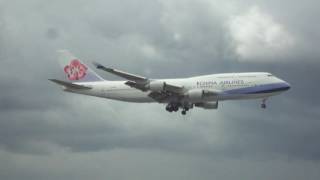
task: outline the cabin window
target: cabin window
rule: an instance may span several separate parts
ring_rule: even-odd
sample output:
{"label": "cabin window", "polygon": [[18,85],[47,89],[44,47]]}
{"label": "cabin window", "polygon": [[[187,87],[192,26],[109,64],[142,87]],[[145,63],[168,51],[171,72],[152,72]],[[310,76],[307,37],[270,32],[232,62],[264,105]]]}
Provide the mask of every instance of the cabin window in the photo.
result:
{"label": "cabin window", "polygon": [[242,75],[238,77],[243,78],[255,78],[257,76],[252,75],[244,76],[246,75]]}

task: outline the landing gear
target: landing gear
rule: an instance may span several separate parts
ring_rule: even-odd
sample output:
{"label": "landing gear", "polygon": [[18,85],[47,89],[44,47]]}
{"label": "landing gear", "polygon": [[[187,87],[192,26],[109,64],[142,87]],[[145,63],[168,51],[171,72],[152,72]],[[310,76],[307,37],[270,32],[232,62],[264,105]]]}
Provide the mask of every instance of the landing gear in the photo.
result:
{"label": "landing gear", "polygon": [[183,115],[186,115],[186,110],[184,110],[180,113]]}
{"label": "landing gear", "polygon": [[266,109],[267,105],[266,107],[266,99],[263,99],[262,102],[261,107],[262,109]]}
{"label": "landing gear", "polygon": [[170,105],[169,103],[166,107],[166,109],[168,112],[172,112],[173,110],[171,106]]}
{"label": "landing gear", "polygon": [[166,106],[166,110],[169,112],[174,112],[172,111],[177,112],[179,109],[179,105],[178,104],[170,103]]}
{"label": "landing gear", "polygon": [[180,109],[178,108],[182,108],[181,114],[184,115],[186,115],[186,112],[191,108],[193,108],[193,104],[188,104],[174,103],[170,103],[166,106],[166,110],[169,112],[176,112]]}
{"label": "landing gear", "polygon": [[184,104],[183,109],[181,112],[182,115],[186,115],[186,112],[189,111],[190,108],[193,108],[193,105],[191,104]]}
{"label": "landing gear", "polygon": [[184,107],[182,111],[181,112],[182,115],[186,115],[186,112],[190,109],[188,107]]}

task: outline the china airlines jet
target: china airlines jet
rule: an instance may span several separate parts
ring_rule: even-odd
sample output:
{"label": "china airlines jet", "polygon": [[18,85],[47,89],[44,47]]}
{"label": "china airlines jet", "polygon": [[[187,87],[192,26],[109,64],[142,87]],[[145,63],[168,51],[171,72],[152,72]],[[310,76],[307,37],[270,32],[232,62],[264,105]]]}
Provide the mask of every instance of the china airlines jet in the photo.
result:
{"label": "china airlines jet", "polygon": [[86,65],[77,58],[67,51],[59,51],[60,56],[59,60],[63,67],[64,72],[66,76],[66,81],[51,79],[50,80],[64,87],[64,91],[80,94],[93,96],[122,101],[138,103],[149,103],[153,102],[166,104],[165,109],[169,112],[177,112],[180,108],[183,115],[189,110],[195,107],[206,109],[217,109],[219,101],[229,100],[250,99],[262,99],[261,108],[266,108],[266,102],[267,98],[281,93],[290,89],[290,85],[286,82],[269,73],[263,72],[237,73],[231,73],[204,75],[186,78],[172,79],[153,79],[106,67],[98,63],[93,63],[97,69],[110,73],[125,79],[124,81],[109,81],[102,78]]}

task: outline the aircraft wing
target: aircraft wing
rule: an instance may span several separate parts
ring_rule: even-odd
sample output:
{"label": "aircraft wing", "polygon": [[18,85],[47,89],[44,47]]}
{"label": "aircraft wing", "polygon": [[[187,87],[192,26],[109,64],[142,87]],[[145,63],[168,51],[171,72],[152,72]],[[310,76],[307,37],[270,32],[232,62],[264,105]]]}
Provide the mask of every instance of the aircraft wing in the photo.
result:
{"label": "aircraft wing", "polygon": [[[128,80],[125,84],[131,87],[144,91],[150,90],[150,84],[151,84],[155,81],[148,79],[148,78],[133,74],[129,73],[119,70],[111,68],[106,67],[102,65],[99,63],[94,62],[93,64],[95,65],[97,69],[100,69],[110,73]],[[166,83],[163,82],[163,89],[162,87],[161,91],[166,91],[179,94],[183,92],[184,88],[180,86],[175,85]]]}
{"label": "aircraft wing", "polygon": [[[150,97],[159,102],[163,102],[173,97],[177,97],[180,98],[184,96],[188,96],[188,94],[192,92],[190,92],[182,86],[174,84],[172,84],[159,80],[148,79],[148,78],[141,76],[114,69],[110,68],[108,68],[98,63],[94,63],[94,64],[97,68],[113,74],[128,80],[124,83],[131,87],[138,89],[142,91],[150,91],[149,96]],[[218,96],[221,92],[218,90],[202,90],[202,97]]]}
{"label": "aircraft wing", "polygon": [[115,69],[106,67],[98,63],[94,62],[93,64],[95,65],[97,69],[100,69],[115,75],[121,77],[130,81],[132,81],[138,83],[146,83],[148,82],[148,78],[147,78],[137,75],[125,72]]}
{"label": "aircraft wing", "polygon": [[93,89],[90,87],[85,86],[72,83],[64,81],[53,79],[48,79],[51,81],[59,85],[61,85],[65,87],[66,88],[73,89],[82,90],[80,89],[84,90],[89,89]]}
{"label": "aircraft wing", "polygon": [[164,87],[163,89],[170,92],[178,94],[183,94],[185,92],[185,88],[182,86],[175,85],[167,83],[166,84],[165,82]]}

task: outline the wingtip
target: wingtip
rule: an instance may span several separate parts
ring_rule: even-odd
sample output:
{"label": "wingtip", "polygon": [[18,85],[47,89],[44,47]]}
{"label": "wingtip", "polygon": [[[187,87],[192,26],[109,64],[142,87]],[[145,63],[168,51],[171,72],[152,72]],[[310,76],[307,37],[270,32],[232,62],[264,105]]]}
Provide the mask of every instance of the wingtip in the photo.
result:
{"label": "wingtip", "polygon": [[55,79],[47,79],[50,81],[55,82],[57,80]]}
{"label": "wingtip", "polygon": [[96,62],[92,62],[93,65],[98,69],[104,70],[107,71],[113,71],[113,69],[111,68],[106,67],[101,64]]}
{"label": "wingtip", "polygon": [[101,69],[105,67],[101,64],[97,62],[92,62],[92,63],[97,69]]}
{"label": "wingtip", "polygon": [[61,80],[55,79],[47,79],[50,81],[54,83],[59,84],[59,82],[63,82]]}

